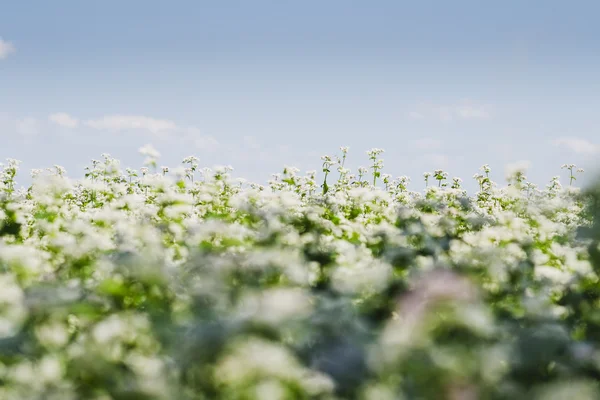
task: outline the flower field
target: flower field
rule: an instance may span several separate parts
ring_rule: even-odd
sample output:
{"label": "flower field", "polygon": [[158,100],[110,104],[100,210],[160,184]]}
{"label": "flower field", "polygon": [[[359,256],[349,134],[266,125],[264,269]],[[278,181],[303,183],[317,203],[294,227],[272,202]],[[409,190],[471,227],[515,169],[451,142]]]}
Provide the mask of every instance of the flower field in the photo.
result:
{"label": "flower field", "polygon": [[0,200],[0,400],[274,399],[448,399],[600,399],[600,226],[596,221],[600,200],[594,188],[583,190],[574,186],[579,170],[573,165],[563,165],[571,177],[563,185],[556,176],[543,190],[528,182],[523,170],[514,169],[503,186],[491,181],[487,164],[474,176],[479,190],[470,196],[462,187],[462,181],[440,170],[424,174],[425,190],[413,191],[409,178],[385,175],[380,148],[368,151],[369,166],[354,173],[345,167],[348,148],[342,148],[340,156],[324,156],[319,174],[287,167],[263,186],[230,177],[231,167],[199,168],[199,160],[188,156],[179,168],[159,167],[155,149],[144,147],[145,166],[139,170],[124,169],[109,154],[91,163],[83,180],[70,180],[61,166],[33,171],[33,183],[28,189],[17,189],[18,161],[10,160],[1,167]]}

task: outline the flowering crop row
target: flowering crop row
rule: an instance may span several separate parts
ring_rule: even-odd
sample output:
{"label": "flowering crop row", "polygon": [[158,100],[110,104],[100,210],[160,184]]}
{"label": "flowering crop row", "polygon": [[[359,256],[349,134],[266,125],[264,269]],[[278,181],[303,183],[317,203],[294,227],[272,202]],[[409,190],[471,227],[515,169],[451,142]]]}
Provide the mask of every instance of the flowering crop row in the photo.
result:
{"label": "flowering crop row", "polygon": [[369,151],[370,168],[360,168],[356,175],[344,166],[349,149],[343,147],[341,157],[323,156],[321,182],[314,171],[303,174],[288,166],[265,186],[230,178],[231,168],[200,169],[196,157],[186,157],[180,169],[158,168],[156,150],[144,147],[145,165],[141,170],[123,169],[107,154],[87,168],[85,180],[70,180],[61,166],[33,172],[33,183],[28,189],[16,189],[18,162],[10,159],[0,172],[0,398],[9,400],[128,399],[524,399],[600,399],[596,382],[600,375],[600,229],[595,221],[599,200],[593,189],[582,191],[572,185],[579,171],[573,164],[562,166],[570,171],[569,186],[562,187],[556,176],[544,190],[528,182],[523,170],[515,169],[504,188],[491,181],[487,164],[475,176],[480,190],[471,196],[442,170],[424,174],[427,187],[422,193],[409,190],[409,178],[384,174],[380,148]]}

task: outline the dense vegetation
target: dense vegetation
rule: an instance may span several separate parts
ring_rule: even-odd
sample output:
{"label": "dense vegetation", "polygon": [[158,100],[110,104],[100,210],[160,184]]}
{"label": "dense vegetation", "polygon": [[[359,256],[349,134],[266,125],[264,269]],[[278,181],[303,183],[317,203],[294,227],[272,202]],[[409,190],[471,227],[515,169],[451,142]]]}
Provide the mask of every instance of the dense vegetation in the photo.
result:
{"label": "dense vegetation", "polygon": [[371,166],[354,175],[344,167],[347,149],[338,157],[323,156],[323,179],[317,182],[315,171],[302,175],[288,167],[265,186],[232,179],[229,168],[199,169],[197,158],[187,157],[179,169],[158,168],[154,149],[145,147],[146,166],[139,171],[121,168],[108,154],[92,162],[84,180],[69,180],[61,166],[35,172],[32,186],[25,190],[16,189],[17,161],[11,160],[1,169],[0,200],[0,398],[8,400],[133,399],[580,399],[600,399],[597,381],[600,377],[600,226],[595,222],[599,201],[595,191],[572,188],[577,167],[565,164],[573,179],[563,188],[556,176],[543,191],[528,182],[522,170],[515,169],[502,189],[490,180],[488,165],[475,175],[480,190],[471,196],[462,189],[460,178],[449,179],[444,170],[425,175],[427,186],[421,193],[409,190],[409,178],[384,175],[380,149],[369,151]]}

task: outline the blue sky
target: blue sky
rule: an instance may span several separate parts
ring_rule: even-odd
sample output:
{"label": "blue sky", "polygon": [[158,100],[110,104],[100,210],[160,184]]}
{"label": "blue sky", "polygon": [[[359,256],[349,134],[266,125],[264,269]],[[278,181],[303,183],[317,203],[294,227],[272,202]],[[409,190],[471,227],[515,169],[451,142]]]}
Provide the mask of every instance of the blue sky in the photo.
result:
{"label": "blue sky", "polygon": [[350,167],[369,164],[365,151],[373,147],[384,148],[385,173],[411,176],[413,190],[422,188],[422,172],[440,168],[469,182],[481,164],[491,164],[493,178],[503,182],[505,164],[529,160],[528,178],[543,186],[553,175],[565,176],[559,165],[570,162],[586,168],[590,177],[600,153],[600,27],[600,2],[594,1],[398,1],[192,1],[116,1],[88,2],[69,0],[42,2],[23,0],[3,3],[0,9],[0,158],[22,159],[25,183],[29,169],[61,164],[73,177],[80,176],[88,162],[106,152],[122,160],[124,166],[139,167],[143,159],[136,150],[150,142],[162,153],[161,164],[175,166],[184,156],[197,155],[202,165],[232,164],[236,175],[261,181],[290,164],[303,170],[320,168],[320,155],[337,153],[340,146],[350,146]]}

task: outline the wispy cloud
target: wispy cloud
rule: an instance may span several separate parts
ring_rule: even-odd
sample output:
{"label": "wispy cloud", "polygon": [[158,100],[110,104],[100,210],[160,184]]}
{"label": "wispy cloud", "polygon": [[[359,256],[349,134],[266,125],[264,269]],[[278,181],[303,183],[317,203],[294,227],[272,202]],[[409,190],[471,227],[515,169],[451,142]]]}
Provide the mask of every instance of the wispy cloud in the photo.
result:
{"label": "wispy cloud", "polygon": [[70,115],[66,113],[55,113],[48,117],[49,121],[60,126],[68,128],[75,128],[79,125],[79,120]]}
{"label": "wispy cloud", "polygon": [[551,142],[554,146],[561,147],[565,147],[574,152],[580,154],[589,155],[596,154],[600,154],[600,145],[595,144],[585,139],[578,138],[574,137],[562,137],[552,140]]}
{"label": "wispy cloud", "polygon": [[0,59],[3,59],[7,57],[12,53],[16,51],[16,49],[14,45],[10,42],[6,41],[1,38],[0,39]]}
{"label": "wispy cloud", "polygon": [[85,127],[100,131],[116,133],[121,133],[136,132],[146,136],[150,135],[159,140],[163,139],[175,138],[188,144],[198,150],[207,151],[215,151],[220,145],[217,139],[212,136],[204,134],[201,130],[193,126],[181,126],[171,120],[154,118],[141,115],[125,115],[121,114],[107,115],[98,118],[81,121],[76,117],[70,114],[64,112],[60,112],[49,115],[48,120],[57,125],[68,128],[77,128],[80,124]]}
{"label": "wispy cloud", "polygon": [[413,141],[413,146],[418,149],[423,150],[433,150],[441,148],[443,142],[440,140],[432,138],[421,138]]}
{"label": "wispy cloud", "polygon": [[84,125],[94,129],[117,132],[134,130],[150,132],[155,135],[163,135],[168,133],[177,131],[178,127],[176,123],[172,121],[163,119],[158,119],[145,116],[133,115],[109,115],[98,119],[91,119],[84,122]]}
{"label": "wispy cloud", "polygon": [[408,112],[408,116],[413,119],[419,119],[440,120],[444,122],[447,122],[455,120],[465,120],[486,119],[491,118],[492,115],[489,106],[478,104],[474,104],[470,102],[463,102],[459,104],[442,105],[436,104],[428,104],[422,103],[417,105],[415,109]]}

